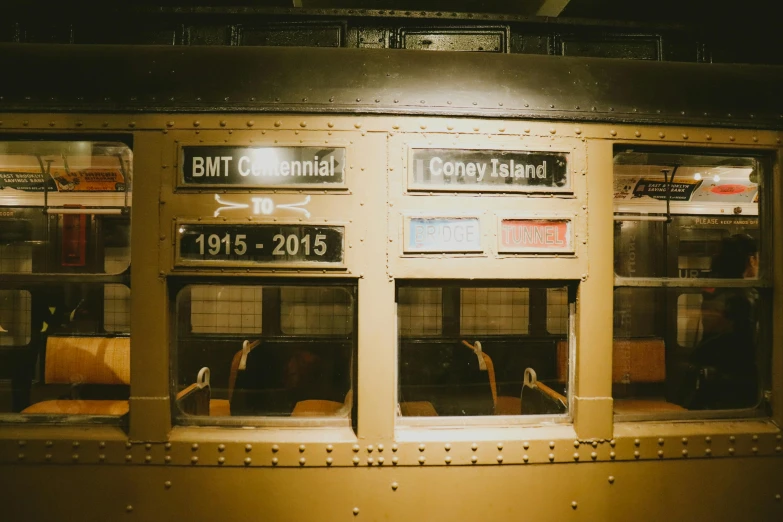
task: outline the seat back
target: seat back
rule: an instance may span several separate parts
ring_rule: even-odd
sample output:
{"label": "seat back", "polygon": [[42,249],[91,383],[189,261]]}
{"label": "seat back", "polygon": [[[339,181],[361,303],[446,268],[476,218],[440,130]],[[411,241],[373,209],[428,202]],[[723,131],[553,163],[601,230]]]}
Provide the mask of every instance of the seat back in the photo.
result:
{"label": "seat back", "polygon": [[97,384],[130,385],[130,339],[126,337],[65,337],[51,336],[47,339],[45,361],[45,382],[51,384]]}
{"label": "seat back", "polygon": [[[665,344],[662,338],[646,338],[644,339],[615,339],[613,343],[612,374],[613,383],[633,384],[638,383],[662,383],[666,381]],[[566,341],[559,341],[557,347],[558,371],[558,380],[562,382],[567,380],[568,346]]]}

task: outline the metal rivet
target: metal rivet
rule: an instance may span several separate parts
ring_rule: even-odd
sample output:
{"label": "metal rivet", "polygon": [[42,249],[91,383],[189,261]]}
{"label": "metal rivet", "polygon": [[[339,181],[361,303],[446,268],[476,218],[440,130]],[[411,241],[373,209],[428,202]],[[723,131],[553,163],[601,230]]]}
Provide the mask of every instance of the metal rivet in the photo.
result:
{"label": "metal rivet", "polygon": [[222,444],[222,443],[218,445],[218,450],[219,452],[223,452],[225,449],[225,444]]}
{"label": "metal rivet", "polygon": [[552,462],[553,462],[555,458],[555,455],[553,453],[549,453],[548,457],[551,463]]}
{"label": "metal rivet", "polygon": [[398,457],[394,456],[392,459],[392,461],[393,465],[397,465],[398,463]]}
{"label": "metal rivet", "polygon": [[687,134],[683,133],[682,136],[683,139],[686,140],[690,137]]}
{"label": "metal rivet", "polygon": [[615,439],[611,439],[609,442],[609,443],[611,447],[615,447],[616,443]]}
{"label": "metal rivet", "polygon": [[305,457],[301,457],[299,460],[299,462],[300,466],[304,466],[306,464],[306,460]]}
{"label": "metal rivet", "polygon": [[664,454],[663,450],[659,450],[657,454],[659,458],[663,458]]}
{"label": "metal rivet", "polygon": [[382,466],[385,461],[384,457],[378,457],[378,464]]}
{"label": "metal rivet", "polygon": [[705,136],[706,140],[710,141],[711,139],[712,141],[712,136],[710,134],[706,134]]}
{"label": "metal rivet", "polygon": [[333,458],[332,457],[328,457],[326,460],[326,462],[327,466],[331,466],[333,462]]}
{"label": "metal rivet", "polygon": [[199,444],[197,443],[193,443],[191,447],[192,451],[197,451],[199,448]]}
{"label": "metal rivet", "polygon": [[706,436],[705,438],[705,442],[710,443],[712,442],[712,438],[710,436]]}
{"label": "metal rivet", "polygon": [[523,456],[523,460],[526,464],[529,460],[529,456],[526,454],[524,454]]}
{"label": "metal rivet", "polygon": [[356,129],[360,129],[362,125],[362,124],[358,122],[354,124],[354,126]]}
{"label": "metal rivet", "polygon": [[523,448],[525,449],[529,449],[529,443],[528,441],[524,441],[523,444]]}
{"label": "metal rivet", "polygon": [[687,445],[688,443],[688,438],[686,437],[681,438],[682,444]]}
{"label": "metal rivet", "polygon": [[576,501],[572,501],[571,505],[572,507],[572,509],[577,509],[578,505]]}
{"label": "metal rivet", "polygon": [[398,446],[396,443],[392,445],[392,451],[395,452],[398,450]]}
{"label": "metal rivet", "polygon": [[[151,462],[152,458],[151,455],[146,455],[145,458],[145,462],[147,463]],[[78,459],[78,456],[77,457]]]}
{"label": "metal rivet", "polygon": [[732,435],[728,437],[730,438],[729,439],[730,443],[734,443],[736,441],[736,437]]}
{"label": "metal rivet", "polygon": [[198,456],[194,456],[192,457],[191,458],[191,463],[195,464],[197,463],[199,459]]}
{"label": "metal rivet", "polygon": [[687,457],[688,455],[688,451],[687,449],[683,449],[682,451],[682,455],[683,457]]}
{"label": "metal rivet", "polygon": [[753,136],[752,139],[755,143],[756,142],[758,141],[758,137],[757,136]]}
{"label": "metal rivet", "polygon": [[591,458],[594,460],[598,459],[597,458],[597,453],[595,452],[591,452]]}
{"label": "metal rivet", "polygon": [[758,441],[759,438],[758,435],[753,435],[752,438],[753,441]]}
{"label": "metal rivet", "polygon": [[451,445],[450,443],[446,443],[444,446],[444,448],[446,451],[450,451],[451,447]]}
{"label": "metal rivet", "polygon": [[275,121],[274,124],[275,127],[280,127],[282,124],[282,122],[278,120],[279,121]]}
{"label": "metal rivet", "polygon": [[227,124],[226,120],[221,120],[219,123],[219,124],[221,127],[225,127]]}
{"label": "metal rivet", "polygon": [[358,515],[359,513],[359,509],[358,507],[354,507],[353,509],[353,513],[354,515]]}
{"label": "metal rivet", "polygon": [[23,460],[25,458],[25,454],[23,453],[19,453],[18,455],[18,459],[21,460]]}
{"label": "metal rivet", "polygon": [[634,456],[636,459],[640,458],[640,453],[637,449],[637,451],[634,451]]}
{"label": "metal rivet", "polygon": [[597,448],[598,444],[598,442],[594,440],[591,444],[593,448]]}
{"label": "metal rivet", "polygon": [[472,443],[471,447],[472,451],[476,451],[478,448],[478,447],[477,443],[473,442],[475,443]]}
{"label": "metal rivet", "polygon": [[250,120],[245,124],[249,127],[253,127],[255,123],[254,120]]}
{"label": "metal rivet", "polygon": [[218,464],[222,465],[223,464],[225,463],[225,457],[221,456],[218,459]]}
{"label": "metal rivet", "polygon": [[372,453],[374,449],[373,445],[368,445],[367,447],[367,451],[368,453]]}
{"label": "metal rivet", "polygon": [[580,445],[579,441],[575,439],[573,444],[575,448],[578,448]]}
{"label": "metal rivet", "polygon": [[776,440],[779,441],[783,440],[783,435],[779,434],[777,435],[776,436]]}
{"label": "metal rivet", "polygon": [[636,130],[634,134],[637,138],[640,137],[641,137],[641,132],[637,130],[637,132]]}
{"label": "metal rivet", "polygon": [[550,441],[549,443],[549,447],[550,449],[554,449],[555,445],[555,442],[554,441]]}
{"label": "metal rivet", "polygon": [[134,121],[129,122],[129,127],[134,128],[136,127],[136,122]]}
{"label": "metal rivet", "polygon": [[426,460],[426,457],[422,455],[418,458],[418,460],[420,464],[424,464]]}
{"label": "metal rivet", "polygon": [[577,135],[581,134],[582,131],[581,128],[577,127],[574,131]]}
{"label": "metal rivet", "polygon": [[709,456],[713,453],[712,452],[711,448],[706,448],[705,450],[705,454]]}
{"label": "metal rivet", "polygon": [[658,133],[659,138],[665,138],[665,133],[661,132]]}
{"label": "metal rivet", "polygon": [[733,136],[729,136],[729,140],[733,142],[734,140],[735,142],[735,137]]}
{"label": "metal rivet", "polygon": [[81,444],[77,441],[74,441],[72,444],[72,445],[74,448],[78,448],[80,445]]}
{"label": "metal rivet", "polygon": [[425,124],[421,124],[420,127],[421,130],[425,130],[427,127]]}
{"label": "metal rivet", "polygon": [[279,461],[277,457],[273,457],[271,460],[272,465],[275,466],[277,465]]}
{"label": "metal rivet", "polygon": [[728,450],[728,453],[731,455],[733,455],[735,451],[736,450],[732,447],[731,446]]}
{"label": "metal rivet", "polygon": [[131,505],[127,505],[126,508],[126,512],[132,512],[133,510],[133,506]]}
{"label": "metal rivet", "polygon": [[355,457],[352,458],[352,461],[354,465],[358,465],[359,463],[359,458],[355,456]]}
{"label": "metal rivet", "polygon": [[303,444],[301,444],[298,449],[300,453],[305,451],[306,449],[305,445]]}
{"label": "metal rivet", "polygon": [[549,130],[550,134],[556,134],[556,128],[550,128]]}
{"label": "metal rivet", "polygon": [[326,447],[326,451],[330,453],[334,450],[332,449],[334,449],[332,444],[328,444]]}
{"label": "metal rivet", "polygon": [[171,461],[171,457],[170,455],[166,455],[164,458],[164,460],[166,463],[170,463]]}
{"label": "metal rivet", "polygon": [[168,480],[164,482],[164,486],[167,490],[168,489],[170,488],[172,484],[171,481]]}
{"label": "metal rivet", "polygon": [[145,445],[145,449],[148,450],[150,450],[152,448],[152,444],[150,443],[146,443]]}
{"label": "metal rivet", "polygon": [[425,444],[421,443],[423,444],[420,444],[418,448],[420,452],[426,451],[425,450]]}
{"label": "metal rivet", "polygon": [[[45,457],[46,460],[49,461],[52,459],[52,455],[50,454],[46,454]],[[100,455],[100,460],[104,460],[105,456],[104,455]]]}
{"label": "metal rivet", "polygon": [[608,481],[611,485],[612,484],[615,482],[615,477],[611,475],[608,477]]}
{"label": "metal rivet", "polygon": [[665,442],[663,438],[659,438],[657,442],[658,442],[658,445],[663,446]]}
{"label": "metal rivet", "polygon": [[396,491],[398,489],[399,485],[396,481],[394,482],[392,482],[391,485],[392,490]]}
{"label": "metal rivet", "polygon": [[783,451],[783,448],[780,446],[776,446],[775,450],[776,452],[780,452]]}
{"label": "metal rivet", "polygon": [[503,461],[503,457],[502,455],[498,455],[496,458],[498,463],[502,463]]}
{"label": "metal rivet", "polygon": [[638,445],[639,447],[641,442],[638,438],[634,440],[634,445],[638,447]]}
{"label": "metal rivet", "polygon": [[613,129],[611,130],[610,131],[610,135],[615,136],[617,135],[617,131]]}
{"label": "metal rivet", "polygon": [[472,455],[474,456],[471,456],[471,462],[472,464],[476,464],[478,461],[478,459],[476,455]]}
{"label": "metal rivet", "polygon": [[613,451],[611,451],[609,455],[611,459],[615,459],[616,455],[617,454]]}
{"label": "metal rivet", "polygon": [[781,501],[781,496],[780,494],[776,494],[775,496],[775,500],[777,501]]}
{"label": "metal rivet", "polygon": [[573,455],[573,459],[574,461],[578,461],[580,457],[578,452],[575,452]]}
{"label": "metal rivet", "polygon": [[498,442],[497,445],[498,450],[502,450],[504,446],[502,442]]}
{"label": "metal rivet", "polygon": [[53,441],[46,441],[45,446],[48,447],[52,447],[53,445]]}
{"label": "metal rivet", "polygon": [[132,455],[128,454],[125,455],[125,459],[128,463],[129,462],[132,460]]}
{"label": "metal rivet", "polygon": [[279,450],[279,446],[277,444],[273,444],[271,448],[271,451],[274,452],[278,452]]}
{"label": "metal rivet", "polygon": [[526,128],[522,130],[526,133],[530,133],[531,132],[530,128]]}
{"label": "metal rivet", "polygon": [[352,447],[353,452],[357,453],[360,449],[360,446],[358,444],[354,444]]}
{"label": "metal rivet", "polygon": [[758,452],[758,448],[754,446],[753,448],[752,446],[752,451],[754,454]]}
{"label": "metal rivet", "polygon": [[[83,125],[83,121],[79,120],[75,122],[76,127],[82,127]],[[2,125],[2,121],[0,121],[0,125]]]}
{"label": "metal rivet", "polygon": [[450,464],[452,459],[451,458],[452,457],[448,456],[449,455],[445,456],[444,460],[446,464]]}
{"label": "metal rivet", "polygon": [[200,125],[200,121],[197,120],[193,122],[193,126],[195,127],[199,127]]}

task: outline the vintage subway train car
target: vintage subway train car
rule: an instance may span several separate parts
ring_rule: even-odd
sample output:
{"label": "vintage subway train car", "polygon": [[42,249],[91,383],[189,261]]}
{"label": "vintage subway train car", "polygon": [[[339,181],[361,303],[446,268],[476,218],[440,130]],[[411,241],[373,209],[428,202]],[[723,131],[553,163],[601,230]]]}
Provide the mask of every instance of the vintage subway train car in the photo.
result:
{"label": "vintage subway train car", "polygon": [[783,411],[783,190],[780,178],[783,70],[775,68],[536,56],[348,49],[8,45],[0,53],[0,202],[0,495],[6,520],[222,519],[321,520],[501,520],[526,516],[546,520],[783,519],[781,456]]}

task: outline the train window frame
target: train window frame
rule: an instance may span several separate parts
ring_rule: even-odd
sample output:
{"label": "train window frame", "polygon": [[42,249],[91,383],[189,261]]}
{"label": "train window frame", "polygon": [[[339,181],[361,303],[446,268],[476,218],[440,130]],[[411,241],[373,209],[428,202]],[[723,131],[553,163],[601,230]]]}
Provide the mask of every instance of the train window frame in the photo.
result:
{"label": "train window frame", "polygon": [[[85,207],[81,215],[100,216],[106,220],[127,218],[129,236],[132,224],[130,215],[135,155],[133,135],[125,133],[92,133],[68,134],[60,132],[14,133],[0,133],[0,144],[20,144],[33,150],[38,142],[50,151],[71,149],[82,143],[121,146],[127,156],[127,163],[120,162],[120,171],[124,177],[122,189],[111,191],[121,193],[121,207],[106,206],[99,195],[92,204]],[[130,290],[130,241],[127,250],[127,263],[122,270],[103,273],[95,271],[56,272],[48,271],[10,271],[0,272],[0,288],[4,290],[26,291],[31,293],[31,299],[52,287],[64,288],[71,284],[75,288],[88,285],[90,291],[101,295],[101,311],[94,320],[101,325],[106,324],[106,289],[112,285],[121,285]],[[128,412],[120,415],[96,414],[0,412],[0,425],[12,425],[107,426],[118,427],[125,431],[129,430],[130,404],[128,404]],[[43,209],[45,216],[58,218],[53,220],[45,217],[42,225],[48,229],[58,225],[60,219],[69,213],[68,205],[63,198],[49,199],[49,195],[58,193],[57,188],[51,189],[45,180],[42,204],[37,201],[33,191],[26,201],[23,195],[18,202],[0,205],[2,211]],[[31,386],[38,380],[43,382],[44,362],[44,348],[39,346],[31,379]],[[90,332],[85,336],[109,339],[130,339],[130,324],[125,331]],[[41,339],[33,338],[26,345],[28,351],[33,343],[41,343]],[[102,261],[102,269],[106,270],[106,259],[96,258],[89,261]],[[78,329],[74,332],[65,332],[65,336],[80,336]],[[90,191],[72,193],[89,197]],[[30,400],[28,407],[37,403]],[[126,312],[130,316],[130,305]]]}
{"label": "train window frame", "polygon": [[[357,418],[358,366],[357,362],[358,350],[358,279],[341,277],[310,277],[292,278],[270,277],[258,278],[236,277],[231,278],[187,275],[174,275],[169,280],[168,289],[170,316],[169,382],[171,396],[170,406],[173,431],[191,427],[238,428],[286,428],[325,429],[330,431],[349,430],[355,431],[358,425]],[[189,415],[179,410],[175,398],[179,380],[177,314],[178,296],[182,290],[191,285],[215,285],[226,286],[230,285],[266,287],[334,287],[349,290],[352,299],[353,317],[351,332],[345,336],[352,341],[351,362],[349,372],[351,401],[348,414],[338,416],[253,416],[241,415],[231,416]],[[261,336],[275,332],[281,336],[293,336],[279,331],[279,323],[278,328],[265,330],[262,326],[262,332],[255,336]],[[264,306],[267,314],[280,313],[280,309]],[[330,336],[314,335],[318,338],[327,338]],[[262,323],[268,319],[264,315]]]}
{"label": "train window frame", "polygon": [[[638,147],[628,144],[618,144],[613,147],[612,176],[615,182],[615,168],[618,158],[626,153],[669,155],[695,160],[702,157],[748,160],[760,174],[757,179],[758,192],[754,202],[757,206],[758,240],[758,273],[755,279],[742,280],[707,278],[692,279],[675,277],[669,273],[670,266],[663,275],[634,277],[618,274],[616,269],[618,251],[613,249],[614,276],[613,295],[620,289],[647,289],[668,292],[680,290],[674,298],[674,314],[678,313],[680,297],[707,287],[740,289],[745,288],[758,290],[758,336],[755,357],[756,361],[767,361],[767,367],[757,369],[758,384],[757,401],[754,406],[731,409],[685,409],[681,411],[657,412],[618,412],[614,408],[613,417],[616,422],[730,420],[757,420],[772,417],[768,399],[772,385],[771,379],[772,345],[772,302],[773,296],[772,265],[773,234],[772,205],[764,203],[771,201],[774,167],[776,163],[774,151],[739,149],[674,148],[665,146],[646,146]],[[636,220],[643,221],[652,215],[652,220],[671,222],[673,217],[695,216],[693,212],[677,212],[668,208],[671,199],[667,197],[665,215],[662,211],[618,209],[617,203],[613,204],[613,222]],[[679,328],[678,324],[674,329],[673,339],[678,342]],[[674,238],[675,247],[680,241],[679,231]],[[616,322],[616,305],[613,309],[613,318]],[[637,213],[643,218],[633,219]]]}
{"label": "train window frame", "polygon": [[[400,405],[400,333],[397,314],[395,314],[395,329],[397,333],[395,347],[395,425],[398,430],[416,430],[422,428],[491,427],[511,426],[529,428],[537,428],[545,426],[568,426],[574,423],[574,400],[575,396],[577,309],[576,303],[579,281],[573,280],[553,280],[510,279],[496,280],[455,279],[422,279],[411,278],[395,280],[395,305],[397,301],[397,293],[400,288],[450,288],[459,294],[462,288],[522,288],[540,290],[546,300],[546,289],[566,287],[568,316],[566,336],[566,355],[565,384],[566,412],[558,414],[533,414],[454,416],[403,416]],[[548,307],[544,306],[539,314],[539,324],[535,325],[531,324],[532,316],[528,315],[528,333],[516,335],[529,336],[535,334],[550,335],[546,329]],[[447,322],[456,322],[457,337],[461,338],[465,337],[460,330],[461,306],[453,313],[454,317],[446,318],[446,309],[449,305],[444,297],[442,303],[444,314],[442,321],[443,326],[440,336],[444,335]]]}

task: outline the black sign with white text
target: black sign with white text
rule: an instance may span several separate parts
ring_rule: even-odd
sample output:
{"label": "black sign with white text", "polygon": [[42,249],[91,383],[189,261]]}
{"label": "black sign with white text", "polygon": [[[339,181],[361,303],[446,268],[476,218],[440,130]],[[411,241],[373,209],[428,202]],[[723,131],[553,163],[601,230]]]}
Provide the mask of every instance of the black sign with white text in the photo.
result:
{"label": "black sign with white text", "polygon": [[186,186],[252,187],[303,185],[342,185],[344,181],[345,148],[295,147],[248,147],[226,146],[182,146],[182,184]]}
{"label": "black sign with white text", "polygon": [[341,263],[343,260],[344,226],[288,225],[230,224],[181,224],[178,229],[178,262],[214,264],[274,264],[279,265],[305,263]]}
{"label": "black sign with white text", "polygon": [[488,150],[428,149],[413,149],[410,158],[410,188],[424,190],[438,189],[507,192],[528,192],[543,191],[556,192],[569,190],[570,182],[568,171],[568,154],[561,152],[539,152]]}

